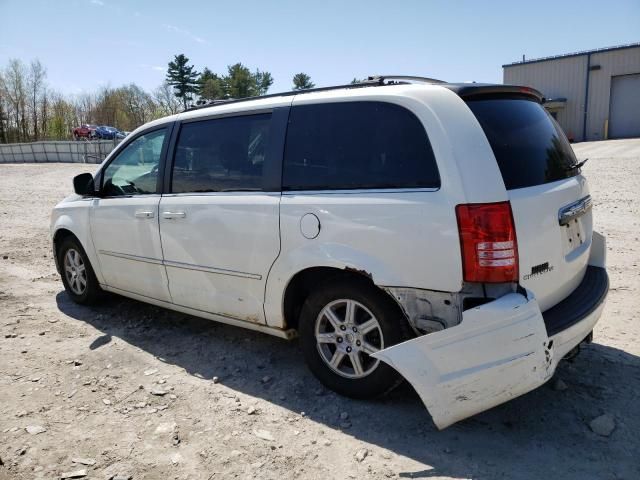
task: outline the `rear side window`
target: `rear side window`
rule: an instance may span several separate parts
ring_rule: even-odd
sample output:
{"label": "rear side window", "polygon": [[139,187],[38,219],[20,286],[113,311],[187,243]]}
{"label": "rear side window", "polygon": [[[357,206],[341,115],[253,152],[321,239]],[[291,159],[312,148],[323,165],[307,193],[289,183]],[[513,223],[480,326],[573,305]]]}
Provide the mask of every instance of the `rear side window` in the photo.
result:
{"label": "rear side window", "polygon": [[269,130],[271,114],[258,114],[246,116],[231,117],[186,123],[181,128],[176,147],[172,175],[172,193],[224,192],[229,191],[259,191],[263,189],[263,170],[266,148],[268,144]]}
{"label": "rear side window", "polygon": [[495,99],[469,100],[467,104],[477,118],[487,137],[496,159],[507,189],[517,189],[552,182],[577,175],[580,171],[576,166],[577,162],[575,155],[566,137],[559,126],[538,102],[521,99]]}
{"label": "rear side window", "polygon": [[441,185],[433,152],[424,128],[416,116],[406,109],[394,104],[379,102],[346,102],[297,106],[291,109],[287,133],[283,171],[283,190],[323,190],[401,188],[436,188]]}

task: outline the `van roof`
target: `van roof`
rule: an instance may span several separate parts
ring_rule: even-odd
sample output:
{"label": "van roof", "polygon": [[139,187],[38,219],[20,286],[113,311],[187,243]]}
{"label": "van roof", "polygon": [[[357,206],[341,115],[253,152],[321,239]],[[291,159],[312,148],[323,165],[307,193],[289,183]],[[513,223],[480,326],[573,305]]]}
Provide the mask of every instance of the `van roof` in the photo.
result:
{"label": "van roof", "polygon": [[415,82],[440,86],[449,89],[464,99],[500,95],[527,97],[541,103],[544,99],[543,95],[535,89],[525,86],[481,83],[452,83],[427,77],[399,76],[372,76],[361,82],[351,84],[322,87],[300,90],[296,90],[238,99],[227,99],[217,100],[187,108],[184,112],[214,107],[220,105],[226,105],[269,98],[283,97],[342,89],[354,89],[383,86],[404,85]]}

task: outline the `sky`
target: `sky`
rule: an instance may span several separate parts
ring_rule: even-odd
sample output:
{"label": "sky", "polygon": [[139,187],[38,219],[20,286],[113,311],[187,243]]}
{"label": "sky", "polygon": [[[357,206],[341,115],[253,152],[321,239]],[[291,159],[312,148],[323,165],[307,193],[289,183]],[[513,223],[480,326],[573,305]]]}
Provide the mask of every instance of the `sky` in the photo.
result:
{"label": "sky", "polygon": [[292,76],[299,72],[306,72],[318,86],[341,84],[373,74],[419,75],[454,81],[502,82],[502,64],[521,60],[523,53],[528,59],[629,43],[640,42],[640,0],[516,1],[322,0],[318,1],[234,0],[188,1],[141,0],[0,0],[0,69],[13,57],[27,62],[38,58],[47,68],[49,86],[67,95],[94,91],[101,87],[135,83],[150,91],[162,83],[168,63],[175,54],[184,53],[200,72],[205,67],[222,74],[228,65],[241,62],[250,68],[271,72],[275,80],[270,92],[290,90]]}

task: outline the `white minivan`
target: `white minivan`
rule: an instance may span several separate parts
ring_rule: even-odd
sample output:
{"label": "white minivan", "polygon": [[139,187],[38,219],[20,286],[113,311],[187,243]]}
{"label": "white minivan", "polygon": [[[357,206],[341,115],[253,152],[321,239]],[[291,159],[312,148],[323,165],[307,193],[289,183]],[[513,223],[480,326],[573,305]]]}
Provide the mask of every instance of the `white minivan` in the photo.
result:
{"label": "white minivan", "polygon": [[477,84],[452,84],[406,77],[374,77],[364,83],[230,101],[197,108],[146,124],[133,132],[107,157],[94,176],[85,173],[74,178],[75,193],[53,209],[51,229],[55,259],[68,295],[77,303],[90,303],[104,290],[178,311],[287,338],[298,336],[308,366],[323,384],[346,396],[366,398],[386,393],[404,378],[415,387],[439,429],[538,387],[551,377],[559,361],[590,339],[608,293],[604,237],[593,231],[590,190],[566,137],[542,105],[542,94],[527,87]]}

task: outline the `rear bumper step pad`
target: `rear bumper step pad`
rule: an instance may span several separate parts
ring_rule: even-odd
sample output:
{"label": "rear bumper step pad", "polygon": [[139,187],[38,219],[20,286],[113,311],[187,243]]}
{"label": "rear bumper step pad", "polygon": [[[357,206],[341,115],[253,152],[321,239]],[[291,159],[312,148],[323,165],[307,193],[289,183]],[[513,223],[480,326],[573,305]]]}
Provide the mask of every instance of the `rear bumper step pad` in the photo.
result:
{"label": "rear bumper step pad", "polygon": [[606,298],[609,286],[609,279],[605,268],[589,265],[582,281],[578,287],[564,300],[542,314],[546,328],[548,337],[553,336],[564,330],[569,328],[582,320],[598,308]]}

